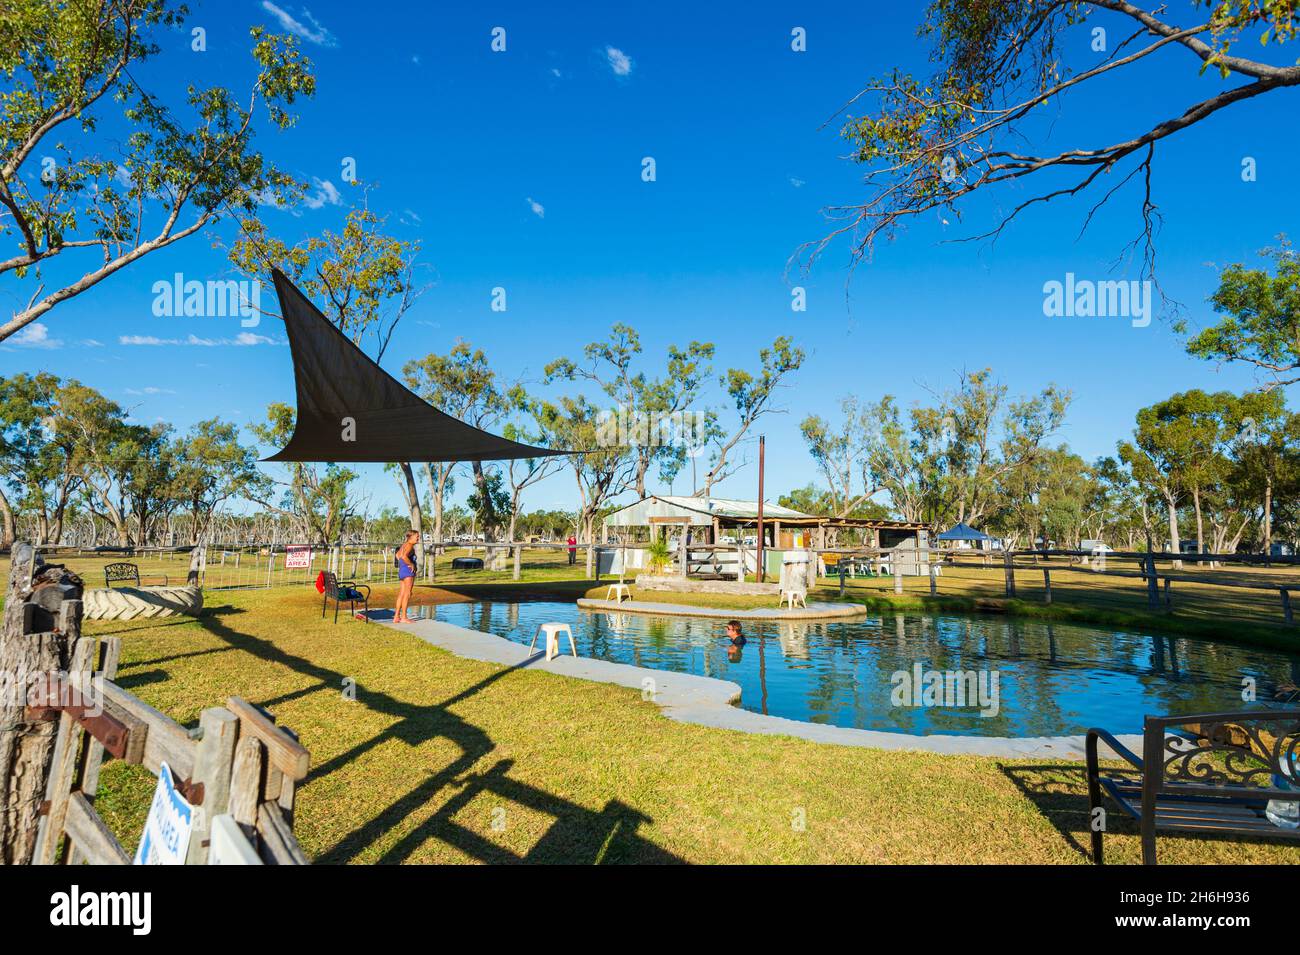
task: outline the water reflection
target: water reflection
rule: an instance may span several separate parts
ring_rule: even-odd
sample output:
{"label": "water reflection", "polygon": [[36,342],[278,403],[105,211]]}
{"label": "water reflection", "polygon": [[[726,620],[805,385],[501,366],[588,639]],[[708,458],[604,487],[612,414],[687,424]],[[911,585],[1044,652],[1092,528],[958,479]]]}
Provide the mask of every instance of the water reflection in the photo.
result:
{"label": "water reflection", "polygon": [[[827,724],[915,733],[1018,736],[1074,734],[1096,724],[1118,732],[1139,732],[1143,714],[1209,712],[1241,708],[1243,679],[1254,679],[1260,704],[1269,705],[1277,688],[1300,681],[1300,657],[1169,635],[1153,635],[993,616],[877,615],[846,622],[788,621],[746,622],[747,646],[735,648],[725,636],[725,620],[579,611],[574,604],[535,602],[458,604],[427,608],[438,619],[527,643],[540,622],[569,622],[582,656],[731,680],[742,686],[742,706],[763,713]],[[926,671],[997,671],[1001,695],[997,715],[980,718],[977,707],[916,707],[891,704],[892,675],[920,663]]]}

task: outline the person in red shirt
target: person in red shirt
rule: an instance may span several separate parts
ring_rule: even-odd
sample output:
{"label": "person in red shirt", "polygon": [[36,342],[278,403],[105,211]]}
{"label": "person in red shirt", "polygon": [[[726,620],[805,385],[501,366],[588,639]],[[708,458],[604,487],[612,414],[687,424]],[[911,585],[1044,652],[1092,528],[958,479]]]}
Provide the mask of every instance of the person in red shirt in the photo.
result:
{"label": "person in red shirt", "polygon": [[568,562],[572,567],[576,562],[576,547],[577,543],[576,538],[573,534],[570,534],[567,540],[568,550]]}

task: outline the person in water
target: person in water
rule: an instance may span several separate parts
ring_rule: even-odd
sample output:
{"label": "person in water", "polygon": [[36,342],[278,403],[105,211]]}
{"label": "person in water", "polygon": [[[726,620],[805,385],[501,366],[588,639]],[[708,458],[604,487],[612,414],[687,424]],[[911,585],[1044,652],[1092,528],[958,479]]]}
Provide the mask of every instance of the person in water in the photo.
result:
{"label": "person in water", "polygon": [[726,651],[729,662],[738,664],[742,658],[743,648],[747,641],[741,630],[741,626],[738,620],[730,620],[726,626],[726,636],[728,641]]}
{"label": "person in water", "polygon": [[412,622],[406,614],[417,571],[415,548],[419,535],[415,530],[407,530],[403,544],[396,550],[394,558],[398,573],[399,589],[395,609],[394,623],[408,623]]}

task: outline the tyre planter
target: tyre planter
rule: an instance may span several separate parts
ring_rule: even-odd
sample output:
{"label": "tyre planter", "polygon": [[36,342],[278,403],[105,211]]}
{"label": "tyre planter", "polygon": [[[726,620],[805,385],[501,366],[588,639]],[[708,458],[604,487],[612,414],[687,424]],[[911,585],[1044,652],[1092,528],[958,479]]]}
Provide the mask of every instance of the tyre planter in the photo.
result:
{"label": "tyre planter", "polygon": [[90,589],[84,592],[83,599],[84,614],[86,618],[105,620],[129,620],[186,615],[197,616],[203,607],[203,593],[201,588],[193,586],[164,586],[160,587],[135,587]]}

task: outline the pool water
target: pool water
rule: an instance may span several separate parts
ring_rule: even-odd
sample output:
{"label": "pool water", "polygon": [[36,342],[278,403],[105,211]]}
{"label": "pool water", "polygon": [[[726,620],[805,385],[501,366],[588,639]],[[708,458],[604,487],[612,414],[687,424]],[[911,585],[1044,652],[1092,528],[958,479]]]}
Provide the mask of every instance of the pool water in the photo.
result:
{"label": "pool water", "polygon": [[[822,724],[906,733],[990,736],[1047,736],[1079,734],[1096,725],[1117,733],[1140,733],[1143,714],[1183,714],[1281,706],[1274,698],[1279,686],[1300,683],[1300,656],[1190,638],[991,616],[892,614],[828,621],[744,621],[747,644],[737,652],[725,640],[723,619],[585,611],[561,602],[483,602],[420,608],[422,615],[528,644],[539,622],[570,623],[580,656],[729,680],[741,685],[743,709]],[[966,696],[960,694],[952,673],[964,673]],[[1243,702],[1243,688],[1254,686],[1257,700]]]}

